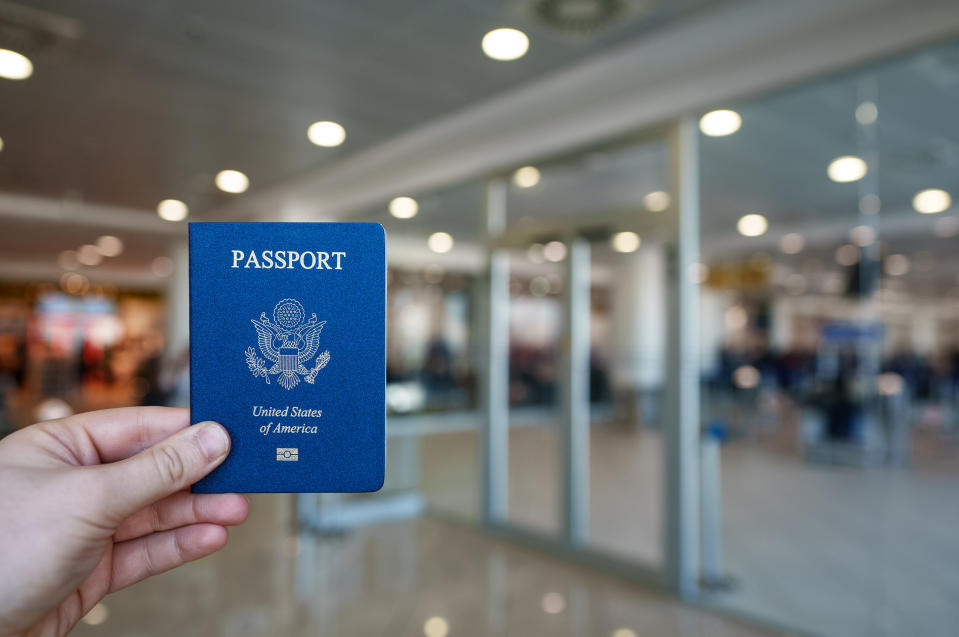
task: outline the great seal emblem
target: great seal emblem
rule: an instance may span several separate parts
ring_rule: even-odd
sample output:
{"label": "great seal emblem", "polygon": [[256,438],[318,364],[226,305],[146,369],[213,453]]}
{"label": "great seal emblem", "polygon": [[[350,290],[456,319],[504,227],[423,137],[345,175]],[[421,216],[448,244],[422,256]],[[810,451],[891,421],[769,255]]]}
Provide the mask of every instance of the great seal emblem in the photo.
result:
{"label": "great seal emblem", "polygon": [[[298,385],[301,378],[310,384],[314,383],[317,373],[326,366],[331,357],[328,350],[316,355],[319,348],[320,333],[327,321],[318,322],[315,313],[305,322],[305,309],[297,299],[284,298],[274,306],[272,322],[263,311],[258,319],[251,319],[257,333],[257,344],[260,352],[266,360],[260,359],[252,346],[246,349],[246,362],[254,377],[263,377],[268,385],[272,376],[277,376],[277,383],[288,390]],[[307,368],[315,356],[315,363],[312,369]],[[269,368],[267,361],[274,363]]]}

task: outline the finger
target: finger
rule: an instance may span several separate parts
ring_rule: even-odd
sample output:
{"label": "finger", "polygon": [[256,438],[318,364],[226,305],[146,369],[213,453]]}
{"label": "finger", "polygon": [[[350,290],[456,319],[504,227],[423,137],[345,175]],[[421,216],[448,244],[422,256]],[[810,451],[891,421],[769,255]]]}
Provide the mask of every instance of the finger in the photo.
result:
{"label": "finger", "polygon": [[59,429],[71,435],[79,433],[98,455],[100,463],[114,462],[131,456],[149,447],[183,429],[189,425],[189,410],[181,408],[155,407],[130,407],[95,411],[74,415],[62,420],[45,424],[48,428]]}
{"label": "finger", "polygon": [[120,522],[145,507],[155,502],[187,487],[209,473],[225,459],[230,447],[229,437],[225,429],[217,423],[205,422],[188,428],[129,458],[118,462],[84,469],[92,474],[89,483],[95,485],[96,507],[102,515]]}
{"label": "finger", "polygon": [[227,543],[228,533],[225,527],[213,524],[196,524],[158,533],[116,544],[114,548],[110,592],[124,588],[151,576],[168,571],[188,562],[196,560],[211,554],[222,548]]}
{"label": "finger", "polygon": [[199,523],[212,523],[224,526],[236,525],[244,522],[249,512],[249,501],[240,494],[192,494],[186,491],[181,491],[142,509],[122,522],[114,535],[114,542],[121,542],[158,532]]}

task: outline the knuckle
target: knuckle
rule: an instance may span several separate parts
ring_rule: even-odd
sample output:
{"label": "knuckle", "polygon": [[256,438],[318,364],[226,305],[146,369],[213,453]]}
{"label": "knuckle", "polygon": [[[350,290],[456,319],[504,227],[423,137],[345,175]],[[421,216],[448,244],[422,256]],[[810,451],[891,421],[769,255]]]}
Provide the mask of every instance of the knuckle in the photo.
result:
{"label": "knuckle", "polygon": [[154,459],[157,471],[161,478],[166,481],[172,483],[180,483],[186,478],[187,466],[181,453],[176,449],[168,445],[162,445],[156,451],[154,455]]}
{"label": "knuckle", "polygon": [[140,562],[145,573],[150,577],[159,573],[154,556],[151,548],[151,544],[147,542],[143,544],[141,551]]}
{"label": "knuckle", "polygon": [[164,516],[160,506],[158,504],[154,504],[149,507],[151,530],[155,532],[163,529],[165,524]]}
{"label": "knuckle", "polygon": [[177,563],[188,562],[186,552],[178,532],[171,533],[172,553]]}

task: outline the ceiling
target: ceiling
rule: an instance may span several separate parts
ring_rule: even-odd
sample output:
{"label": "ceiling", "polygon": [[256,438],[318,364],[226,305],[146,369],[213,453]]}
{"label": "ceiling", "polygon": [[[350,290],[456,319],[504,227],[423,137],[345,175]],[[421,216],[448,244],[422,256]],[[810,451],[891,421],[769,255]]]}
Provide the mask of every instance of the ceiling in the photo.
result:
{"label": "ceiling", "polygon": [[[397,0],[356,3],[271,2],[137,3],[103,0],[67,4],[45,0],[30,5],[60,17],[56,36],[38,37],[9,29],[10,3],[0,0],[0,48],[8,42],[34,59],[35,75],[25,82],[0,81],[0,191],[124,206],[124,214],[152,217],[156,201],[173,196],[189,203],[194,218],[231,200],[212,186],[213,174],[226,167],[248,172],[254,192],[292,179],[442,117],[639,38],[648,31],[706,10],[709,0],[635,1],[627,18],[600,32],[571,34],[544,24],[531,10],[533,0],[494,3],[480,0]],[[909,201],[920,188],[940,187],[959,195],[959,44],[944,44],[892,61],[731,105],[744,116],[742,130],[726,138],[701,137],[703,250],[720,258],[744,258],[759,250],[775,254],[778,237],[789,231],[833,233],[805,252],[826,261],[859,219],[857,204],[863,184],[876,177],[883,204],[880,233],[892,251],[932,253],[943,279],[955,278],[949,260],[959,239],[931,239],[935,217],[914,214]],[[635,210],[638,228],[655,223],[656,215],[642,210],[642,196],[653,190],[668,190],[666,145],[662,139],[585,152],[540,166],[543,180],[532,189],[508,188],[509,221],[514,228],[535,228],[561,218],[589,225],[614,213]],[[438,192],[413,193],[420,201],[420,215],[406,222],[390,218],[384,201],[351,217],[383,223],[390,234],[422,240],[437,229],[449,232],[462,244],[480,238],[485,185],[478,180]],[[33,257],[53,263],[59,252],[93,240],[99,232],[75,226],[4,219],[0,250],[3,260]],[[506,23],[520,27],[531,36],[530,54],[512,63],[488,60],[477,46],[483,32]],[[827,162],[842,154],[868,154],[873,147],[880,164],[863,183],[835,184],[826,177]],[[129,250],[115,264],[142,268],[168,249],[165,241],[146,233],[123,235]],[[347,142],[338,149],[320,149],[307,141],[304,130],[316,119],[334,119],[347,127]],[[739,237],[733,227],[745,212],[762,212],[770,219],[770,233],[756,240]],[[879,104],[879,124],[867,130],[855,124],[854,108],[867,97]]]}
{"label": "ceiling", "polygon": [[[217,207],[230,199],[213,187],[213,175],[224,167],[242,170],[251,177],[251,192],[279,183],[593,55],[718,2],[709,0],[628,0],[622,18],[601,31],[570,33],[544,23],[532,9],[540,0],[372,0],[361,2],[255,1],[159,2],[30,0],[29,6],[45,13],[28,13],[30,28],[22,29],[24,4],[0,2],[0,45],[20,50],[34,60],[35,74],[23,83],[0,80],[0,136],[6,146],[0,156],[0,191],[103,203],[150,211],[161,198],[182,198],[195,214]],[[503,24],[522,28],[531,37],[530,53],[520,60],[503,64],[486,58],[478,46],[484,33]],[[347,130],[347,142],[338,149],[322,149],[307,142],[307,125],[322,118],[340,122]]]}
{"label": "ceiling", "polygon": [[[700,137],[702,193],[702,249],[711,259],[742,259],[760,250],[776,254],[778,238],[788,232],[803,232],[812,238],[803,258],[816,258],[828,268],[835,248],[848,241],[848,231],[864,222],[859,212],[859,197],[877,188],[883,207],[878,220],[884,251],[934,258],[942,285],[954,286],[959,238],[936,238],[932,229],[940,217],[959,214],[959,46],[959,42],[941,44],[901,58],[740,103],[720,106],[734,108],[743,116],[742,129],[727,137]],[[654,140],[609,150],[584,152],[570,159],[541,166],[542,179],[535,187],[523,190],[511,184],[508,199],[509,218],[517,230],[541,227],[564,217],[588,227],[612,213],[634,211],[639,228],[658,215],[642,209],[642,196],[653,190],[668,190],[667,151],[664,140]],[[439,229],[468,242],[480,238],[484,190],[479,181],[440,192],[421,195],[421,213],[411,220],[393,220],[386,211],[386,204],[359,212],[355,218],[379,221],[392,233],[424,237]],[[874,152],[878,157],[866,179],[853,183],[832,183],[825,170],[833,158],[847,154],[868,156]],[[950,191],[957,202],[951,210],[937,215],[919,215],[910,206],[916,191],[933,187]],[[734,228],[740,216],[756,211],[769,219],[770,231],[756,240],[739,236]],[[868,98],[878,104],[879,122],[871,127],[856,124],[855,108]],[[932,274],[915,270],[909,276],[928,279]]]}

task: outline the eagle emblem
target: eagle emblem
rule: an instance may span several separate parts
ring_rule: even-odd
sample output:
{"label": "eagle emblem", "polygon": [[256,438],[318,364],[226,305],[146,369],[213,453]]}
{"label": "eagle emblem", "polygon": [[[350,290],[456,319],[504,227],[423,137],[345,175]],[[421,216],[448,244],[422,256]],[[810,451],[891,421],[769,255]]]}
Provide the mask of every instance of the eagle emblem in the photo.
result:
{"label": "eagle emblem", "polygon": [[[260,352],[266,361],[258,357],[253,347],[248,347],[245,352],[247,365],[254,377],[263,377],[268,385],[271,381],[271,376],[276,376],[277,383],[288,390],[298,385],[301,378],[310,384],[314,383],[317,373],[327,365],[331,356],[328,350],[318,354],[320,333],[327,321],[317,322],[316,314],[312,314],[309,320],[304,322],[305,312],[303,305],[296,299],[284,298],[274,306],[272,322],[263,311],[258,319],[251,319],[257,334],[257,344]],[[311,370],[307,367],[315,357],[315,363]]]}

